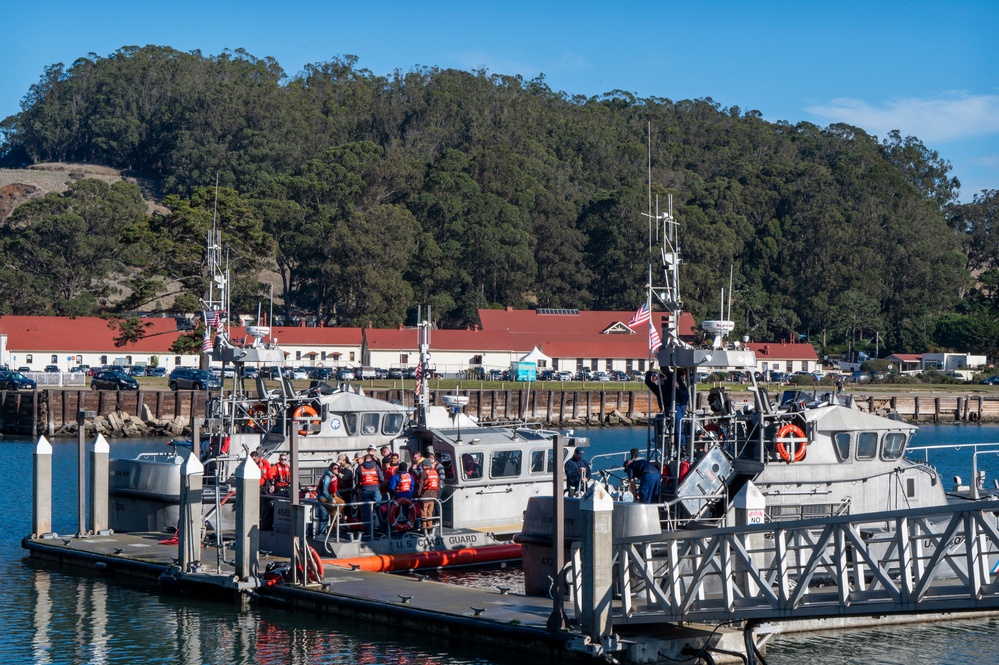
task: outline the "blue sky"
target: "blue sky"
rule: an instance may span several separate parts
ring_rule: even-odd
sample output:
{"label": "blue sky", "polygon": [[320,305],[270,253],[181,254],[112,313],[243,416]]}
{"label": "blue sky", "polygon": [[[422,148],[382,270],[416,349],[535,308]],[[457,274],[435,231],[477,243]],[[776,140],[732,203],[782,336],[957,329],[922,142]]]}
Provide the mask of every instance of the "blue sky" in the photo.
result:
{"label": "blue sky", "polygon": [[758,110],[767,120],[807,121],[822,125],[846,121],[882,138],[893,128],[917,137],[951,163],[962,184],[961,201],[985,189],[999,188],[999,2],[842,1],[792,2],[646,2],[377,2],[337,1],[245,2],[89,3],[59,1],[44,3],[11,3],[3,10],[5,28],[0,44],[0,118],[19,111],[19,102],[48,64],[68,64],[91,52],[104,57],[123,46],[154,44],[211,55],[239,47],[258,57],[273,56],[290,76],[309,64],[349,53],[359,57],[359,65],[381,75],[418,66],[474,69],[533,78],[542,73],[551,89],[590,96],[617,89],[676,100],[709,97],[722,105]]}

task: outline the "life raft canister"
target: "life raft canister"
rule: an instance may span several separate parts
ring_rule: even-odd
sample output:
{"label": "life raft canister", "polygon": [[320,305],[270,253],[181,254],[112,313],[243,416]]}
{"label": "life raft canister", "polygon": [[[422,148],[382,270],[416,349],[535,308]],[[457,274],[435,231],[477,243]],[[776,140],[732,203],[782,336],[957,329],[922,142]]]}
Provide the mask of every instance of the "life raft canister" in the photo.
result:
{"label": "life raft canister", "polygon": [[[804,431],[799,426],[789,423],[784,425],[778,430],[776,448],[778,455],[786,462],[800,462],[805,458],[806,454],[807,443]],[[785,440],[788,444],[794,443],[796,447],[793,457],[785,444]]]}

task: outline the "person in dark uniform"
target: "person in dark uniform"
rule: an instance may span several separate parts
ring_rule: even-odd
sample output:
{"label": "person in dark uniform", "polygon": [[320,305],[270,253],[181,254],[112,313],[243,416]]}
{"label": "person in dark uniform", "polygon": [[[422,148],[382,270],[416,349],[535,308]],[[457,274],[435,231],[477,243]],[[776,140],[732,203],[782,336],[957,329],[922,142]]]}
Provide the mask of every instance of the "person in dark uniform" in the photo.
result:
{"label": "person in dark uniform", "polygon": [[[624,464],[624,468],[627,472],[632,493],[636,496],[639,502],[647,504],[658,503],[661,483],[661,474],[655,465],[643,458],[627,460]],[[636,490],[636,480],[639,482]]]}
{"label": "person in dark uniform", "polygon": [[572,455],[565,463],[566,482],[570,496],[574,495],[585,488],[590,477],[591,471],[590,464],[583,458],[583,450],[577,446]]}

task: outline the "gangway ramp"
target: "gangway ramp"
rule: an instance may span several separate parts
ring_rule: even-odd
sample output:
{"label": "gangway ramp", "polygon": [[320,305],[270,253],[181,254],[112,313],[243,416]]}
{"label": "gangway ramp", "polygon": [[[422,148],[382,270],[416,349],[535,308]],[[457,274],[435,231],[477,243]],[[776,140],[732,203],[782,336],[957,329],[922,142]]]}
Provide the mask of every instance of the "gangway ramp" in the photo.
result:
{"label": "gangway ramp", "polygon": [[[689,622],[771,621],[836,617],[999,610],[999,501],[989,500],[918,509],[747,526],[669,532],[660,535],[620,539],[614,542],[615,584],[614,625]],[[580,559],[577,546],[571,564],[578,572]]]}

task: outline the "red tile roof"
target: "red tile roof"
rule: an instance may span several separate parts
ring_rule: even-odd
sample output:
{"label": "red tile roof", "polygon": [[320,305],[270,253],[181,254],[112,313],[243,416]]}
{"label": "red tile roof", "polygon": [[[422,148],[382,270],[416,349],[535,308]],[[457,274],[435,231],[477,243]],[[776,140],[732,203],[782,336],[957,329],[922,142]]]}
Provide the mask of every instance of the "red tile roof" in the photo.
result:
{"label": "red tile roof", "polygon": [[748,343],[747,347],[755,352],[758,360],[818,360],[818,356],[813,346],[807,343],[796,343],[771,342],[767,343]]}
{"label": "red tile roof", "polygon": [[106,352],[119,348],[124,352],[168,353],[169,348],[181,333],[177,328],[176,321],[172,318],[143,319],[147,325],[145,338],[135,343],[115,348],[114,339],[118,332],[110,328],[107,320],[96,317],[10,316],[0,316],[0,334],[7,334],[7,349],[28,352]]}
{"label": "red tile roof", "polygon": [[[603,311],[581,311],[571,314],[539,314],[537,310],[491,309],[480,309],[478,313],[484,330],[526,333],[527,332],[577,334],[598,334],[615,323],[619,322],[627,327],[635,312]],[[683,312],[680,321],[680,330],[682,337],[696,333],[694,317],[689,313]],[[652,321],[658,328],[663,312],[652,312]],[[638,332],[642,334],[641,326],[637,326]]]}

